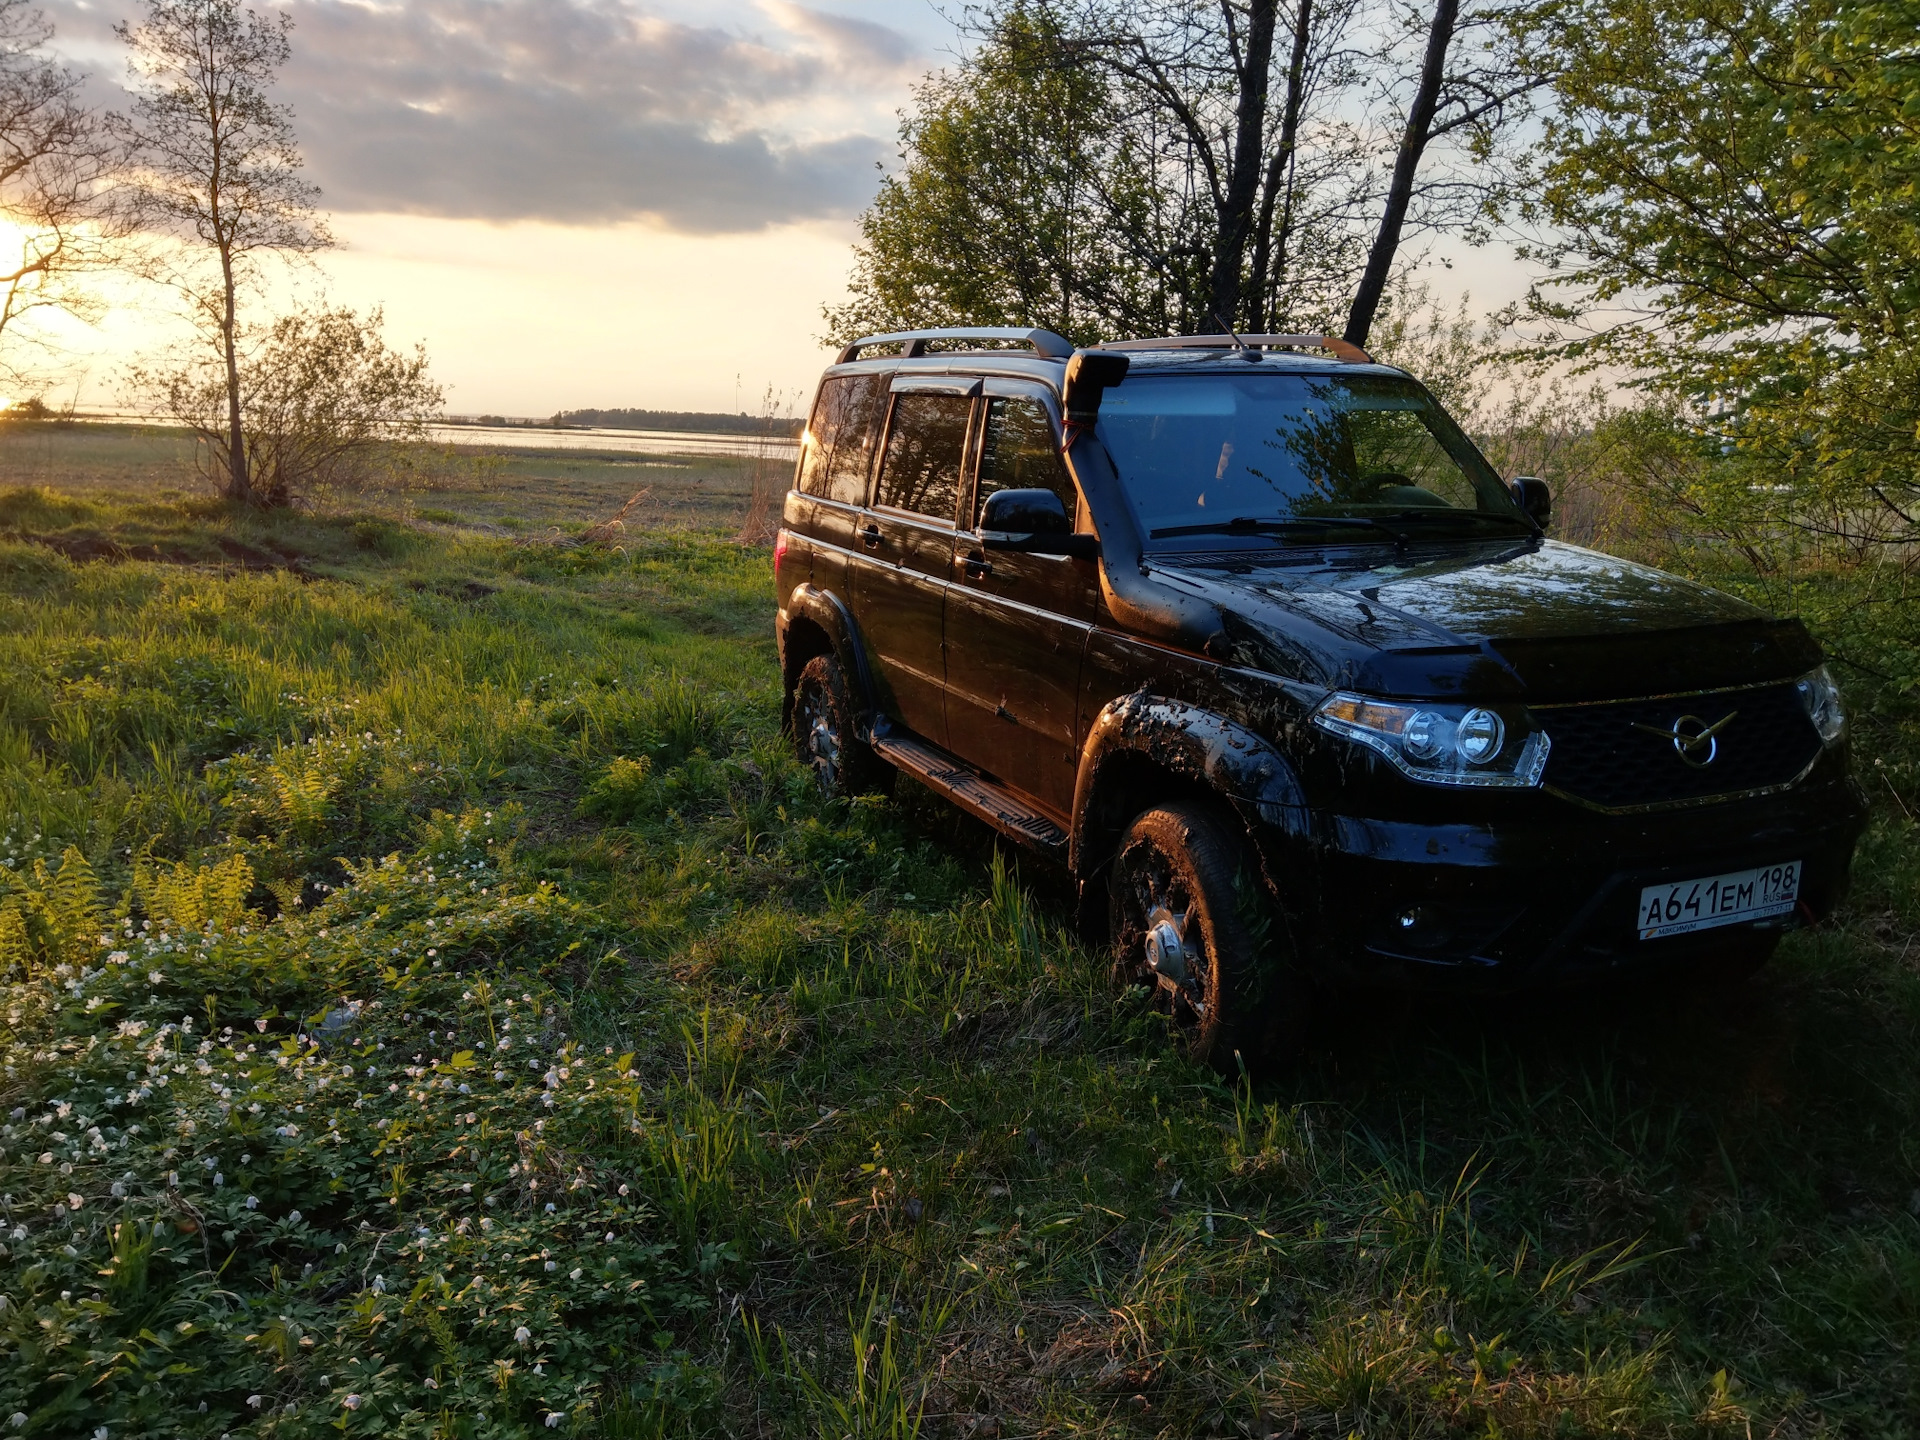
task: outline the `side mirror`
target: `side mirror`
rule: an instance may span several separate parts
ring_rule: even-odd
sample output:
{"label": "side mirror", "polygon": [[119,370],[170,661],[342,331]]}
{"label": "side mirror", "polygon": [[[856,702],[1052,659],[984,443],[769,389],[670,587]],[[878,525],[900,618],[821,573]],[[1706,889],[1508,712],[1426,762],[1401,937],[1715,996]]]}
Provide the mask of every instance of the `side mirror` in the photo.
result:
{"label": "side mirror", "polygon": [[1059,496],[1050,489],[1035,488],[1001,490],[987,497],[980,522],[981,549],[1097,559],[1100,544],[1095,536],[1072,533],[1072,523]]}
{"label": "side mirror", "polygon": [[980,525],[982,531],[1041,533],[1067,533],[1073,528],[1061,498],[1049,488],[1000,490],[990,495],[985,502]]}
{"label": "side mirror", "polygon": [[1514,498],[1524,512],[1544,531],[1550,523],[1552,512],[1552,496],[1547,482],[1537,477],[1524,476],[1515,478],[1510,485]]}

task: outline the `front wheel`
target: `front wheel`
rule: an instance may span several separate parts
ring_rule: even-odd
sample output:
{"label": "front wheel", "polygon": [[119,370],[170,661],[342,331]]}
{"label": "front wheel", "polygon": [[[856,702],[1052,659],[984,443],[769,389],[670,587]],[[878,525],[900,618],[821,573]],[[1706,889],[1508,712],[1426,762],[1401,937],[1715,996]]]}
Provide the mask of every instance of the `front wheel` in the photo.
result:
{"label": "front wheel", "polygon": [[855,712],[842,669],[832,655],[818,655],[807,662],[795,683],[792,723],[797,759],[811,771],[822,794],[831,799],[842,799],[865,793],[885,792],[893,773],[855,733]]}
{"label": "front wheel", "polygon": [[1271,909],[1245,843],[1236,828],[1197,804],[1173,803],[1143,811],[1127,828],[1113,863],[1110,884],[1110,913],[1116,975],[1122,980],[1154,986],[1156,1003],[1169,1019],[1178,1044],[1190,1058],[1231,1076],[1242,1062],[1251,1068],[1290,1049],[1303,1029],[1305,988],[1289,964],[1279,918]]}

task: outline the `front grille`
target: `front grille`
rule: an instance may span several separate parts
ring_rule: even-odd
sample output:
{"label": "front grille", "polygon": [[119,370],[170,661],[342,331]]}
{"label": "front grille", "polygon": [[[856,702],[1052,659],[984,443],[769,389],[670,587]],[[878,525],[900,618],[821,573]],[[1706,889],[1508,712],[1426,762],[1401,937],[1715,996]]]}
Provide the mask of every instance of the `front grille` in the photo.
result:
{"label": "front grille", "polygon": [[[1608,810],[1638,810],[1707,801],[1787,785],[1808,770],[1822,745],[1794,685],[1785,684],[1655,699],[1537,708],[1535,714],[1552,741],[1541,784],[1574,800]],[[1692,736],[1726,719],[1712,736],[1713,759],[1705,764],[1687,764],[1669,736],[1649,732],[1679,729]],[[1709,746],[1703,743],[1690,751],[1696,760],[1705,759]]]}

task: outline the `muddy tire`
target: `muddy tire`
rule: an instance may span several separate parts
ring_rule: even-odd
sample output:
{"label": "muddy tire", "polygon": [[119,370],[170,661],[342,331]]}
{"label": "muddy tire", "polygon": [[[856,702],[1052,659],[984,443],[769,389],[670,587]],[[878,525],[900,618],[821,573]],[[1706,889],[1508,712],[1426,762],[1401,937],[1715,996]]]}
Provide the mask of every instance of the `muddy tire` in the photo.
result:
{"label": "muddy tire", "polygon": [[811,771],[823,796],[838,799],[890,791],[893,772],[856,734],[856,712],[838,660],[828,654],[812,658],[802,670],[793,689],[792,728],[797,759]]}
{"label": "muddy tire", "polygon": [[1296,1048],[1305,1023],[1306,990],[1291,962],[1282,924],[1260,879],[1253,855],[1236,824],[1198,804],[1172,803],[1144,811],[1127,827],[1110,870],[1109,889],[1114,972],[1119,981],[1153,986],[1156,1004],[1168,1018],[1175,1041],[1188,1057],[1228,1076],[1281,1064]]}

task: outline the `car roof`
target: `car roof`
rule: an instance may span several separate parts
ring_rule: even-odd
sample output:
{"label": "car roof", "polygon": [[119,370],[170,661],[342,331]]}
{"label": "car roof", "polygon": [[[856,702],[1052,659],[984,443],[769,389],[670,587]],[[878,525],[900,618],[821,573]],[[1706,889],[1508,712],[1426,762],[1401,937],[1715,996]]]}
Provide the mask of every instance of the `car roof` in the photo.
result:
{"label": "car roof", "polygon": [[[1287,350],[1244,351],[1171,347],[1165,350],[1129,350],[1130,375],[1214,373],[1244,374],[1251,370],[1296,374],[1362,374],[1404,377],[1408,372],[1377,362],[1355,362]],[[877,356],[838,363],[826,368],[825,377],[874,373],[972,376],[1037,381],[1058,393],[1063,383],[1067,360],[1042,357],[1015,350],[998,351],[954,351],[912,356]],[[1249,352],[1261,355],[1256,366],[1241,357]]]}

